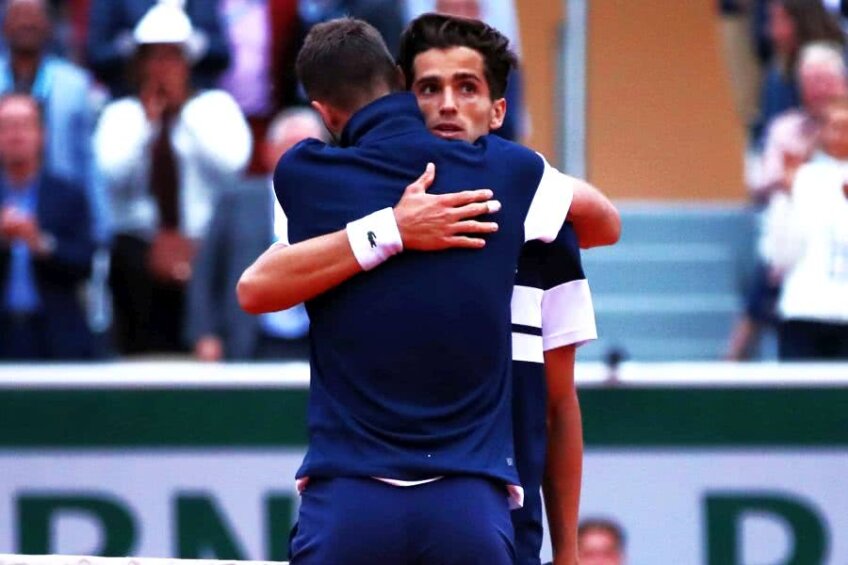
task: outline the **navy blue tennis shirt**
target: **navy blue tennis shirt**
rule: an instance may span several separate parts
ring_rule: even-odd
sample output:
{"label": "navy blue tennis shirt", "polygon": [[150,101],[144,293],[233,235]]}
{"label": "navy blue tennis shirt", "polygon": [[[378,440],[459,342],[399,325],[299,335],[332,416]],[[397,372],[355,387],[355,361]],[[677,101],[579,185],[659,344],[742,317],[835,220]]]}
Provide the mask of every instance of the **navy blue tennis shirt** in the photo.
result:
{"label": "navy blue tennis shirt", "polygon": [[570,184],[559,182],[541,157],[527,148],[488,135],[474,144],[439,139],[428,132],[413,95],[405,93],[386,96],[361,109],[349,121],[336,148],[311,139],[297,145],[282,158],[274,174],[275,192],[289,220],[289,241],[294,243],[343,229],[346,224],[378,210],[396,205],[407,185],[420,176],[429,161],[436,164],[436,179],[429,193],[447,193],[472,188],[490,188],[503,207],[494,218],[500,226],[481,251],[457,249],[430,253],[405,251],[374,270],[363,273],[307,303],[311,321],[311,379],[308,422],[310,445],[297,477],[369,476],[411,481],[450,474],[476,474],[518,484],[512,440],[510,303],[518,259],[526,238],[553,240],[561,226],[571,200]]}

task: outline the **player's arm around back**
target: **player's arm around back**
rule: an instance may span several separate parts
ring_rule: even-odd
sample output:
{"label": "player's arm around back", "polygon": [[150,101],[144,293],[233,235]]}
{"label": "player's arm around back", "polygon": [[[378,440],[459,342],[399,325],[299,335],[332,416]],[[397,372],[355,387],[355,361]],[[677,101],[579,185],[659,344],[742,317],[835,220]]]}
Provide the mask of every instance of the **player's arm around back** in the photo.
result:
{"label": "player's arm around back", "polygon": [[[473,220],[476,216],[497,211],[499,204],[492,200],[492,192],[487,189],[474,190],[438,195],[426,194],[435,177],[435,167],[430,163],[422,176],[406,188],[398,204],[388,213],[386,209],[351,223],[346,229],[300,242],[290,246],[282,243],[275,244],[264,253],[242,274],[236,289],[241,307],[249,313],[258,314],[282,310],[320,295],[344,282],[360,272],[374,268],[394,254],[404,249],[435,251],[451,248],[483,248],[486,242],[481,235],[497,231],[497,223]],[[357,245],[357,234],[370,235],[371,227],[395,234],[385,245]]]}
{"label": "player's arm around back", "polygon": [[621,222],[619,213],[610,200],[599,190],[583,180],[564,174],[549,164],[543,155],[536,153],[542,162],[542,175],[528,215],[528,221],[525,225],[525,233],[527,240],[538,239],[550,241],[562,225],[563,219],[559,214],[567,214],[565,220],[570,221],[577,235],[580,247],[585,248],[614,244],[619,240],[621,231]]}
{"label": "player's arm around back", "polygon": [[599,190],[585,181],[563,174],[564,181],[572,184],[574,194],[568,217],[574,226],[581,248],[588,248],[615,244],[619,240],[621,233],[621,219],[618,211],[611,201]]}

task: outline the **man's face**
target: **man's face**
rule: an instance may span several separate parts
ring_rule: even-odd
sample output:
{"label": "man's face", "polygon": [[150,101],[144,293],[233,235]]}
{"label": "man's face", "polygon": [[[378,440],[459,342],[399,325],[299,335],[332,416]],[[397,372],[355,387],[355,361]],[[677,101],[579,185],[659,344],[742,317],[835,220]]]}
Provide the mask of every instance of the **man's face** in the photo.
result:
{"label": "man's face", "polygon": [[778,1],[774,0],[769,4],[768,11],[768,33],[777,51],[781,54],[790,54],[797,46],[797,32],[794,22],[789,14],[783,6]]}
{"label": "man's face", "polygon": [[483,56],[477,51],[466,47],[454,47],[446,49],[431,49],[416,56],[413,65],[414,79],[411,90],[416,97],[427,126],[432,133],[443,138],[473,142],[502,125],[506,110],[506,101],[502,98],[495,101],[491,99],[489,86],[485,76]]}
{"label": "man's face", "polygon": [[823,117],[824,112],[831,103],[840,98],[845,96],[847,91],[846,78],[841,72],[830,65],[819,63],[813,63],[803,66],[799,73],[801,94],[805,109],[812,115],[816,117]]}
{"label": "man's face", "polygon": [[29,53],[38,53],[43,49],[49,39],[50,29],[50,20],[41,1],[33,0],[18,0],[9,5],[3,24],[4,34],[12,51],[17,51]]}
{"label": "man's face", "polygon": [[140,75],[142,84],[157,84],[168,90],[171,95],[186,88],[190,80],[190,67],[184,53],[182,46],[177,44],[151,44],[144,46],[145,51],[141,60]]}
{"label": "man's face", "polygon": [[0,108],[0,160],[7,164],[31,163],[38,160],[42,149],[42,131],[39,115],[31,100],[16,97],[4,101]]}
{"label": "man's face", "polygon": [[578,557],[581,565],[621,565],[623,562],[623,557],[614,537],[608,531],[601,529],[588,529],[579,539]]}

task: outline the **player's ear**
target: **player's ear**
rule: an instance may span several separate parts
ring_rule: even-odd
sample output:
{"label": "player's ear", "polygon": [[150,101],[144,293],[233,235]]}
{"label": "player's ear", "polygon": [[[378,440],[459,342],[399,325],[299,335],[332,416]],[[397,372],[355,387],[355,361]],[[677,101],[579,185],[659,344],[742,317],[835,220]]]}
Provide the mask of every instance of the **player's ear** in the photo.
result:
{"label": "player's ear", "polygon": [[507,109],[507,103],[505,98],[501,98],[494,101],[491,109],[489,126],[490,132],[499,129],[503,124]]}
{"label": "player's ear", "polygon": [[329,132],[335,135],[342,130],[344,119],[340,112],[335,108],[332,105],[313,100],[310,104],[318,113]]}
{"label": "player's ear", "polygon": [[320,102],[314,100],[310,102],[310,106],[319,114],[326,127],[330,129],[330,122],[329,110],[328,106]]}

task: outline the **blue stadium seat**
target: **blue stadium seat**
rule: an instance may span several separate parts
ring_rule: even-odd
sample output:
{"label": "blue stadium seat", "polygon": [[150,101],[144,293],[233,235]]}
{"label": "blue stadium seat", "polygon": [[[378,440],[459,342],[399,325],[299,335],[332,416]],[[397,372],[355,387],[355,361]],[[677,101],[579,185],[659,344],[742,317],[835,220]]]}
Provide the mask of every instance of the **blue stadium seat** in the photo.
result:
{"label": "blue stadium seat", "polygon": [[591,250],[584,254],[584,265],[594,297],[600,340],[580,349],[579,360],[604,360],[611,351],[620,351],[627,359],[638,361],[717,360],[724,351],[733,322],[742,308],[744,292],[753,267],[753,254],[755,217],[749,209],[742,207],[675,205],[620,205],[623,226],[622,239],[616,247]]}

